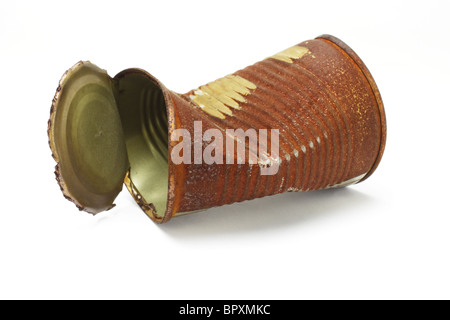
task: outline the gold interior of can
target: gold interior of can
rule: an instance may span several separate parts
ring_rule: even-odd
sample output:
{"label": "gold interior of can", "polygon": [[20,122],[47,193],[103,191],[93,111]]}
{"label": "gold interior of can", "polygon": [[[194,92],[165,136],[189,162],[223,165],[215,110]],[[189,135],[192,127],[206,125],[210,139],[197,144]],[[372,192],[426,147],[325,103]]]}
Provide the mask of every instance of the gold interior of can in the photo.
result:
{"label": "gold interior of can", "polygon": [[126,184],[129,190],[147,214],[154,215],[156,219],[161,219],[164,215],[166,210],[168,193],[168,127],[166,106],[162,90],[155,82],[143,73],[135,72],[126,72],[115,78],[117,93],[117,104],[122,124],[130,167],[129,178],[132,185]]}

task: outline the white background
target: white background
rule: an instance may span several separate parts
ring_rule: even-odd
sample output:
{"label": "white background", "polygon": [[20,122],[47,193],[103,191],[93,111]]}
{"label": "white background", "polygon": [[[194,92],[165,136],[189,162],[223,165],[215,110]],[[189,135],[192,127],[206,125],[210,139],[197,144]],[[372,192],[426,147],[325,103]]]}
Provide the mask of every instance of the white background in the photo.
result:
{"label": "white background", "polygon": [[[450,72],[449,1],[388,1],[384,2],[338,1],[225,1],[220,3],[211,1],[111,1],[92,1],[2,1],[0,5],[0,137],[1,141],[0,278],[0,298],[102,298],[224,298],[351,299],[450,298],[450,235],[449,182]],[[78,212],[74,205],[64,199],[54,178],[54,164],[47,142],[46,128],[51,102],[61,74],[79,60],[90,60],[114,75],[125,68],[138,67],[148,70],[173,91],[183,92],[242,68],[295,44],[324,33],[335,35],[351,46],[365,62],[377,82],[386,108],[388,132],[385,154],[377,171],[366,182],[344,189],[280,195],[219,208],[175,219],[165,225],[157,225],[148,219],[125,190],[117,199],[115,210],[94,216]]]}

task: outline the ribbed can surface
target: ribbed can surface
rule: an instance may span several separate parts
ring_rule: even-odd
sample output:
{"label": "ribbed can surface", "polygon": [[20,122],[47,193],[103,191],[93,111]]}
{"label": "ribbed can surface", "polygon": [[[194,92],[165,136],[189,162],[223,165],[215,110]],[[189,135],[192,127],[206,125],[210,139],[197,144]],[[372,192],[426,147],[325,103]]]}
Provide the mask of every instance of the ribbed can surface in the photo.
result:
{"label": "ribbed can surface", "polygon": [[[248,159],[240,164],[236,148],[230,156],[234,159],[233,164],[226,164],[226,153],[221,154],[224,163],[176,164],[169,160],[169,193],[166,213],[161,223],[176,215],[230,203],[291,191],[305,191],[342,186],[361,181],[374,171],[383,153],[386,129],[384,111],[378,90],[368,70],[352,50],[333,36],[324,36],[313,40],[306,41],[246,68],[200,87],[185,94],[177,94],[165,89],[166,102],[168,107],[169,135],[176,129],[186,129],[195,137],[195,121],[201,121],[202,135],[209,129],[218,129],[226,138],[228,129],[256,130],[263,129],[277,129],[279,133],[278,146],[278,172],[272,175],[262,175],[263,162],[259,157],[256,163],[249,163]],[[271,151],[270,137],[262,137],[257,134],[258,144],[267,139],[266,150]],[[169,156],[178,142],[169,140]],[[251,137],[245,143],[247,151],[250,147]],[[196,152],[193,138],[191,154]],[[208,142],[203,142],[204,149]]]}

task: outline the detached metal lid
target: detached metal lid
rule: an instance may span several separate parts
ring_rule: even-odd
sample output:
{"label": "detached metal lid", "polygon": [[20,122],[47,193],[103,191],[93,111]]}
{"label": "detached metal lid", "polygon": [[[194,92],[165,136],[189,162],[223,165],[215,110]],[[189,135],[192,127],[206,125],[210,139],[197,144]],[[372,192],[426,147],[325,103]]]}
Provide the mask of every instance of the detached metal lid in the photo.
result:
{"label": "detached metal lid", "polygon": [[106,72],[90,62],[79,62],[65,73],[61,80],[52,105],[48,131],[50,146],[57,164],[55,174],[65,197],[74,202],[79,209],[94,214],[114,207],[113,202],[122,189],[124,178],[129,168],[129,164],[122,127],[115,96],[115,90],[113,82]]}

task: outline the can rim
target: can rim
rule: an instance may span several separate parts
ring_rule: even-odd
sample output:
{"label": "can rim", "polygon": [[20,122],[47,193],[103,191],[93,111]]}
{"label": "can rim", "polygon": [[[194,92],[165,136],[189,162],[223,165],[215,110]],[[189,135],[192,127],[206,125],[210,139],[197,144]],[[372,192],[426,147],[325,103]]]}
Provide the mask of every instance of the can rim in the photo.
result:
{"label": "can rim", "polygon": [[371,168],[367,173],[358,183],[363,181],[373,174],[380,162],[384,152],[386,141],[386,137],[387,131],[385,111],[383,102],[378,88],[374,79],[372,75],[364,63],[361,59],[348,45],[338,38],[332,35],[324,34],[315,38],[317,39],[324,40],[330,42],[335,45],[341,49],[353,60],[363,73],[369,84],[377,102],[380,119],[380,128],[381,132],[380,137],[380,143],[378,152],[377,157],[374,162]]}
{"label": "can rim", "polygon": [[[151,220],[159,224],[167,222],[174,216],[174,212],[176,212],[176,205],[175,201],[177,188],[176,187],[177,168],[169,161],[168,166],[169,173],[167,178],[168,182],[167,199],[166,208],[162,216],[156,215],[154,211],[153,203],[149,200],[150,202],[143,201],[143,198],[138,188],[134,184],[130,172],[127,173],[123,181],[127,189],[138,205]],[[116,74],[113,79],[116,87],[118,87],[118,82],[123,78],[129,75],[136,74],[142,75],[159,87],[163,95],[166,108],[168,123],[168,136],[170,137],[172,133],[175,129],[177,120],[175,112],[174,104],[172,100],[170,91],[154,76],[146,70],[139,68],[128,68]],[[168,152],[170,155],[172,146],[168,140],[167,144]]]}

